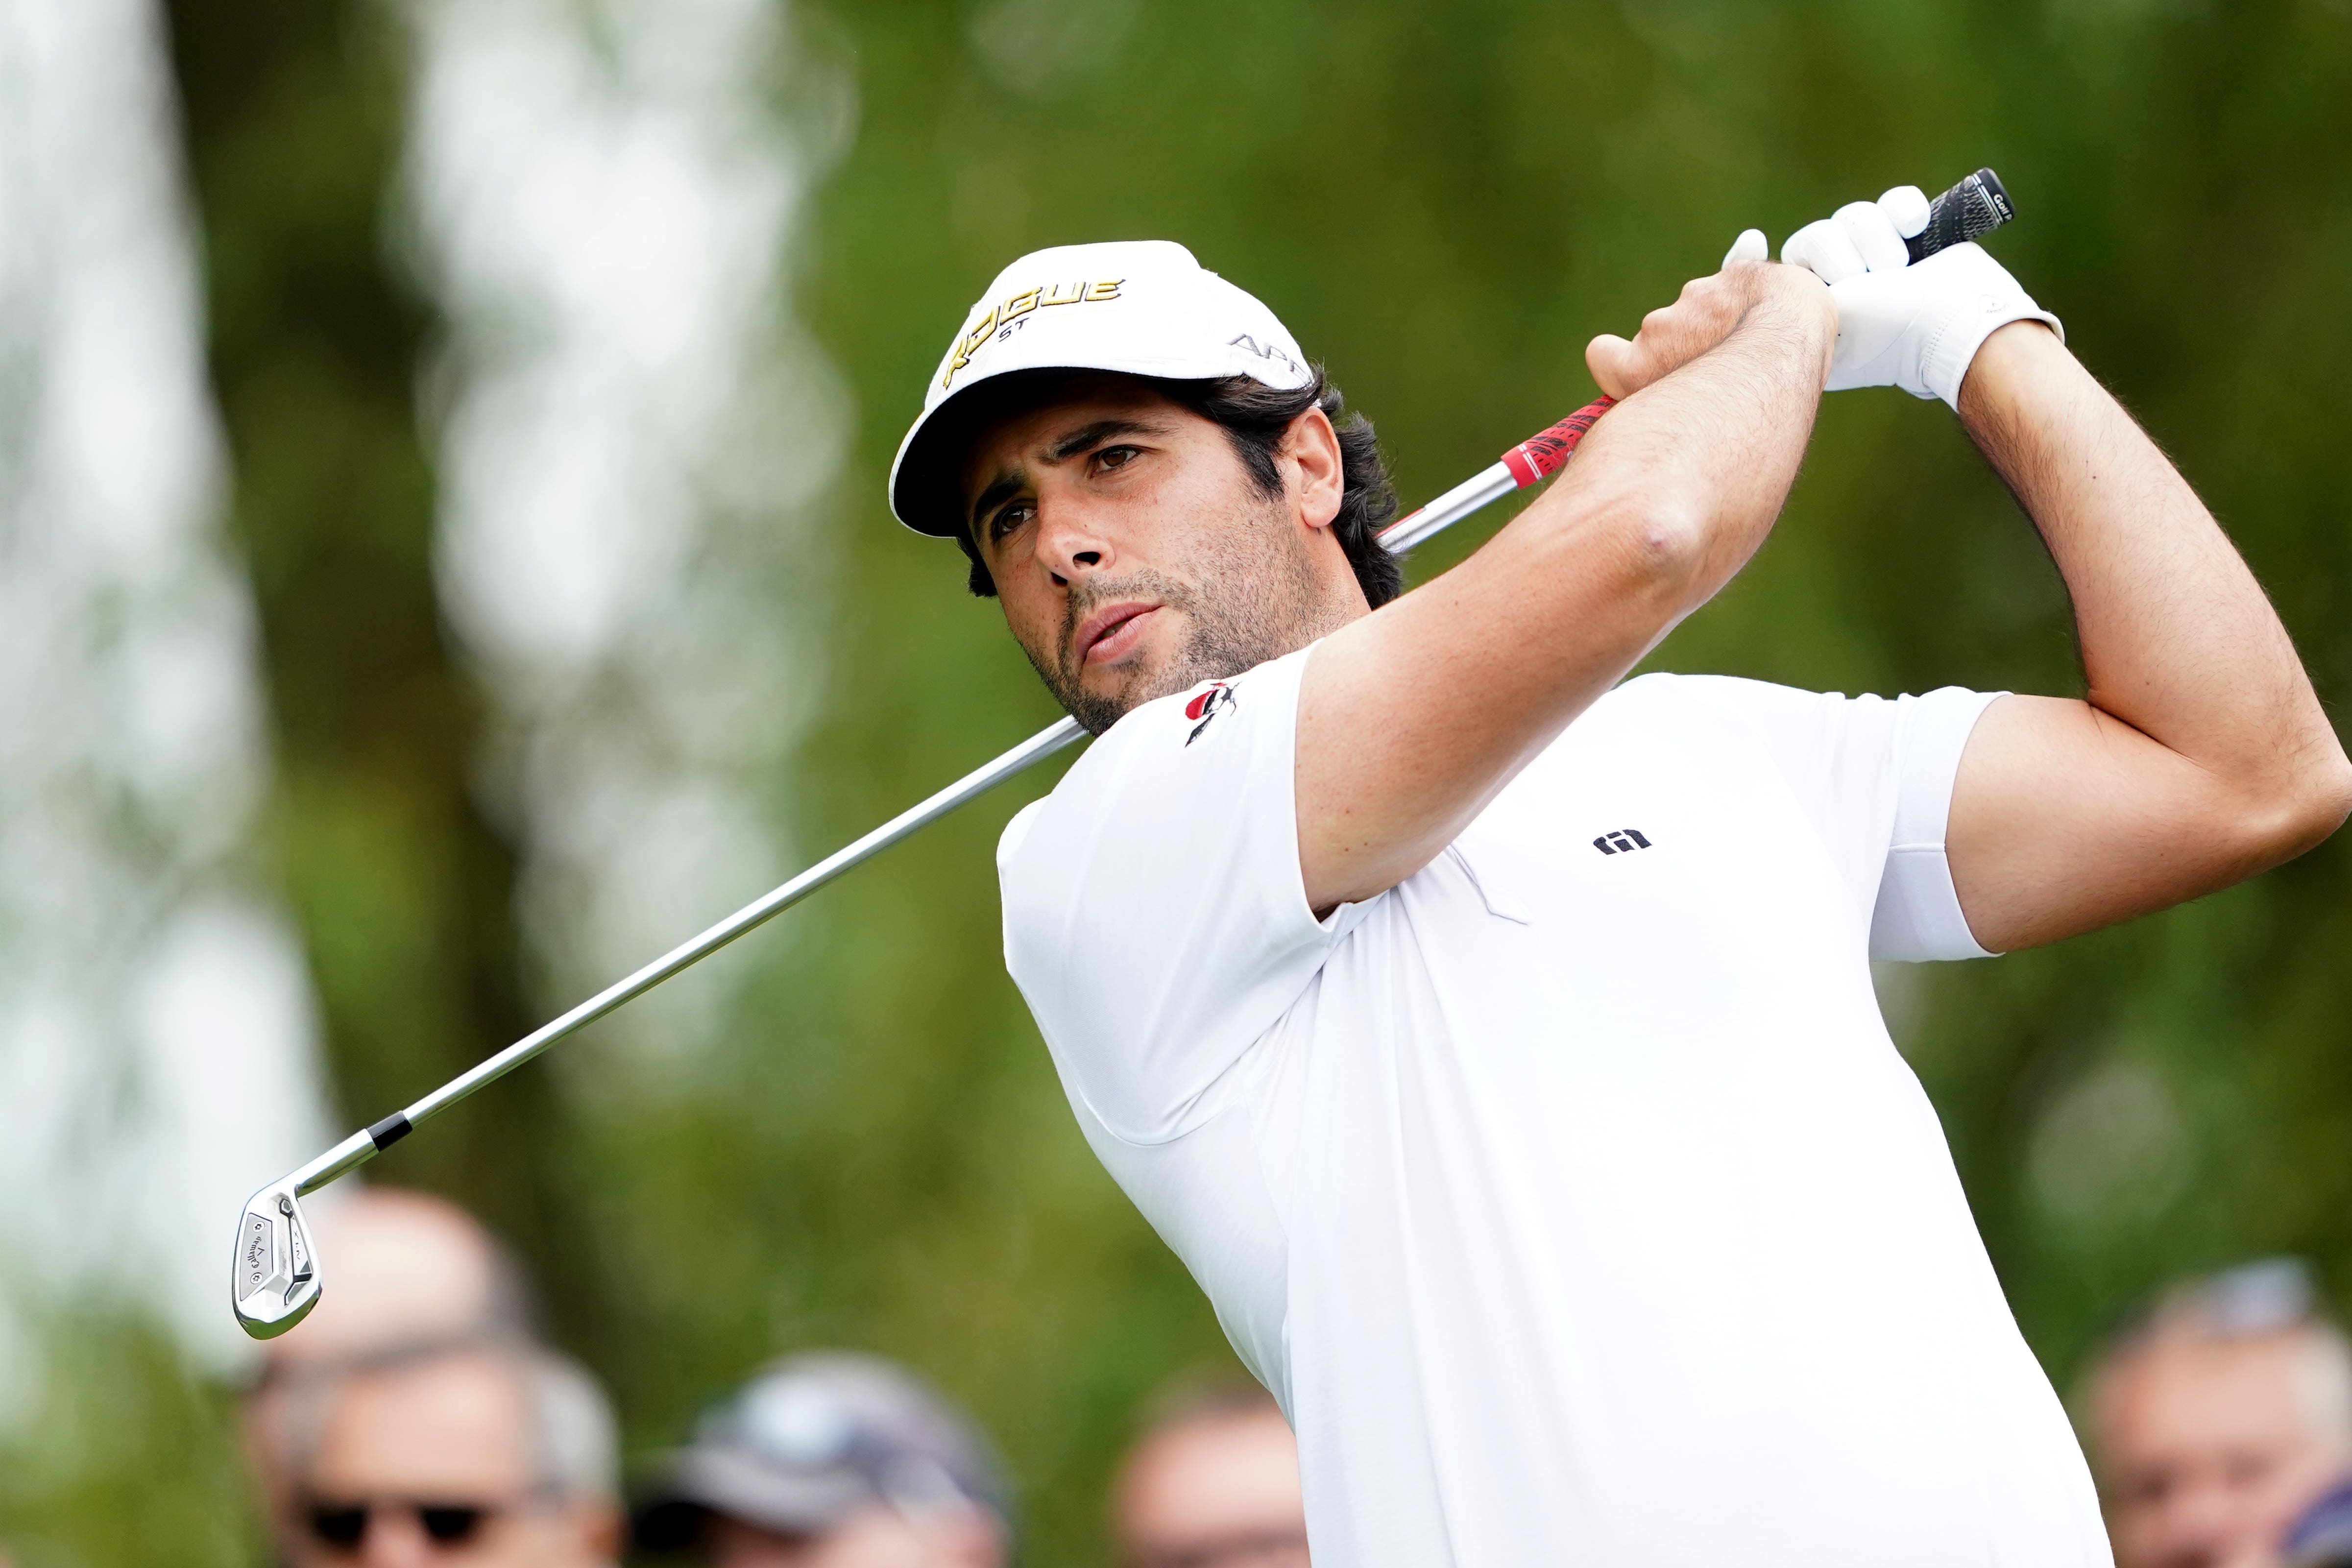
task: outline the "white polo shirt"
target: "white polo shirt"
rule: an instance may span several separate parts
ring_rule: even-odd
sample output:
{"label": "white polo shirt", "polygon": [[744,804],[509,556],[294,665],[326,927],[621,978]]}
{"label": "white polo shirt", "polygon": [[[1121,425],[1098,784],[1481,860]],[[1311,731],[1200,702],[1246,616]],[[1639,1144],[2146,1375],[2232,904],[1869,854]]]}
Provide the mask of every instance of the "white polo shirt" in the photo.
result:
{"label": "white polo shirt", "polygon": [[1941,848],[1958,753],[1990,696],[1950,688],[1920,697],[1850,699],[1719,677],[1642,676],[1605,695],[1517,777],[1444,855],[1395,888],[1318,922],[1305,901],[1297,846],[1293,742],[1303,652],[1128,715],[1007,830],[1000,849],[1007,955],[1093,1149],[1210,1296],[1238,1354],[1281,1399],[1297,1429],[1318,1567],[1565,1564],[1905,1568],[2080,1568],[2111,1562],[2091,1480],[2059,1401],[2017,1330],[1980,1244],[1933,1110],[1881,1022],[1867,960],[1975,956]]}

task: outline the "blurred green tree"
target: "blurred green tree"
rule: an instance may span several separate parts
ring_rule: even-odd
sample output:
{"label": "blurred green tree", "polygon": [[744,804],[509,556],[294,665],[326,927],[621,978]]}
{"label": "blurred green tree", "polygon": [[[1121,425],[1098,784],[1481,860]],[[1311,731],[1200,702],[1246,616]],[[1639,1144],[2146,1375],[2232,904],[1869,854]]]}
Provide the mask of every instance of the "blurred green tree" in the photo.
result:
{"label": "blurred green tree", "polygon": [[[205,258],[213,379],[228,434],[235,483],[231,525],[255,582],[278,768],[269,827],[274,861],[301,925],[323,1011],[331,1085],[347,1124],[369,1124],[525,1032],[532,1023],[517,963],[512,850],[468,784],[481,732],[480,695],[451,650],[434,592],[432,471],[419,438],[415,390],[430,319],[404,282],[383,220],[401,150],[405,83],[397,30],[374,5],[174,1],[167,10]],[[593,1345],[599,1320],[575,1204],[558,1190],[546,1153],[560,1141],[560,1116],[544,1077],[513,1083],[495,1106],[468,1105],[383,1177],[457,1195],[521,1249],[541,1276],[560,1337]]]}

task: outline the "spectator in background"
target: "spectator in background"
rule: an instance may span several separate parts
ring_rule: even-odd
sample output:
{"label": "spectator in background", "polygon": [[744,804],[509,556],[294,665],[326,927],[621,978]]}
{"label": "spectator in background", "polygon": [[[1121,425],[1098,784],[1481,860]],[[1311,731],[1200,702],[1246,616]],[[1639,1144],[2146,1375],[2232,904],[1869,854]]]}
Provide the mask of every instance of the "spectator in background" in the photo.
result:
{"label": "spectator in background", "polygon": [[521,1272],[508,1253],[469,1214],[440,1198],[395,1188],[366,1187],[332,1204],[320,1203],[316,1236],[322,1255],[332,1260],[334,1284],[303,1322],[267,1345],[262,1369],[244,1405],[247,1458],[282,1557],[290,1553],[302,1524],[294,1514],[296,1479],[279,1461],[295,1451],[283,1430],[288,1390],[307,1374],[431,1344],[529,1337],[530,1311]]}
{"label": "spectator in background", "polygon": [[334,1286],[300,1324],[267,1345],[271,1372],[342,1360],[422,1340],[468,1338],[486,1333],[526,1336],[530,1331],[529,1293],[521,1271],[507,1250],[470,1214],[444,1199],[403,1188],[364,1187],[319,1215],[315,1235],[322,1257],[331,1258]]}
{"label": "spectator in background", "polygon": [[2261,1262],[2176,1287],[2107,1346],[2095,1364],[2088,1384],[2089,1437],[2119,1568],[2265,1568],[2279,1563],[2288,1532],[2322,1495],[2352,1472],[2352,1349],[2341,1329],[2320,1313],[2308,1271],[2293,1260]]}
{"label": "spectator in background", "polygon": [[1308,1557],[1297,1443],[1277,1404],[1255,1384],[1181,1399],[1149,1425],[1122,1464],[1115,1483],[1112,1522],[1122,1568],[1306,1568]]}
{"label": "spectator in background", "polygon": [[298,1568],[405,1568],[459,1562],[485,1568],[603,1568],[616,1560],[622,1534],[614,1421],[601,1390],[577,1365],[540,1347],[508,1338],[442,1341],[303,1370],[284,1388],[277,1467],[292,1481],[287,1559]]}
{"label": "spectator in background", "polygon": [[718,1568],[1003,1568],[1012,1551],[1009,1503],[1001,1470],[982,1434],[941,1397],[898,1367],[879,1358],[830,1351],[796,1355],[772,1364],[698,1422],[688,1446],[668,1458],[638,1503],[633,1526],[636,1545],[647,1551],[686,1552]]}

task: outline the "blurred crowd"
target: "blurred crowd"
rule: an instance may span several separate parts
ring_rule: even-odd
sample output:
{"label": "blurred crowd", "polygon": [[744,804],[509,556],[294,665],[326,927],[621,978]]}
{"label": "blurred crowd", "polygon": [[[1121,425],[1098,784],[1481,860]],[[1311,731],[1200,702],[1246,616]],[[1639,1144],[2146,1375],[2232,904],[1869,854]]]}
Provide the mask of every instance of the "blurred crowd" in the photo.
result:
{"label": "blurred crowd", "polygon": [[2083,1395],[2083,1425],[2099,1480],[2118,1568],[2338,1568],[2352,1562],[2352,1342],[2322,1309],[2309,1271],[2294,1260],[2273,1260],[2175,1286],[2112,1338],[2092,1365]]}
{"label": "blurred crowd", "polygon": [[[679,1442],[625,1486],[611,1407],[593,1376],[539,1339],[527,1282],[511,1257],[469,1216],[436,1197],[376,1187],[350,1199],[320,1226],[337,1263],[337,1290],[299,1329],[273,1343],[244,1404],[247,1457],[278,1560],[293,1568],[344,1564],[591,1568],[629,1562],[702,1563],[720,1568],[1003,1568],[1016,1557],[1016,1514],[1007,1479],[986,1436],[943,1396],[907,1370],[875,1355],[813,1348],[784,1354],[709,1404]],[[2352,1341],[2325,1310],[2306,1268],[2276,1259],[2173,1286],[2111,1336],[2082,1381],[2078,1415],[2105,1500],[2118,1568],[2346,1568],[2352,1563]],[[1304,1568],[1307,1558],[1297,1451],[1283,1413],[1255,1384],[1174,1389],[1140,1413],[1106,1505],[1119,1568]]]}
{"label": "blurred crowd", "polygon": [[[291,1568],[474,1564],[485,1568],[596,1568],[627,1560],[740,1568],[1001,1568],[1015,1559],[1015,1515],[1005,1475],[984,1433],[935,1389],[886,1359],[839,1350],[802,1350],[768,1364],[709,1406],[678,1444],[624,1487],[614,1416],[593,1377],[539,1339],[527,1283],[511,1257],[468,1215],[436,1197],[371,1187],[320,1219],[320,1247],[335,1257],[336,1289],[298,1329],[275,1341],[244,1405],[247,1455],[278,1560]],[[1115,1479],[1108,1521],[1124,1568],[1302,1568],[1307,1558],[1296,1448],[1281,1410],[1251,1385],[1176,1390],[1147,1410]]]}

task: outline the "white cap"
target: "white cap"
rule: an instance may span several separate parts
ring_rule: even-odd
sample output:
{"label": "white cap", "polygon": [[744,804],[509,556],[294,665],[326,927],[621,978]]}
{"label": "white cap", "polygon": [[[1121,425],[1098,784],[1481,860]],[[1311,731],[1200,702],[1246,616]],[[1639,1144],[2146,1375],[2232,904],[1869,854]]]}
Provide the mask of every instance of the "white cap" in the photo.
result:
{"label": "white cap", "polygon": [[952,495],[961,455],[923,440],[956,427],[940,414],[972,388],[1007,373],[1041,371],[1101,371],[1173,380],[1215,380],[1242,375],[1282,391],[1305,386],[1313,375],[1293,336],[1261,301],[1199,265],[1186,247],[1163,240],[1058,246],[1031,253],[1006,267],[972,308],[926,389],[923,410],[900,444],[889,480],[892,510],[909,528],[940,538],[961,532]]}

